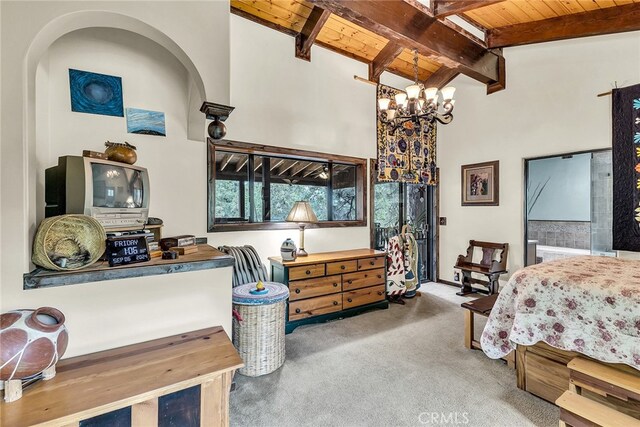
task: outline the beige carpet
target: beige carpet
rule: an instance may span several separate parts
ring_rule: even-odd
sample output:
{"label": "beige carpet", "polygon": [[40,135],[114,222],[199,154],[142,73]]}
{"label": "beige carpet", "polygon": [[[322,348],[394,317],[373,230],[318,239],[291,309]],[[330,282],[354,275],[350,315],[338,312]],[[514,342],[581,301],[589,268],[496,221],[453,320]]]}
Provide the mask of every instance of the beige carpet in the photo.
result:
{"label": "beige carpet", "polygon": [[[387,310],[377,310],[352,318],[298,328],[287,337],[287,358],[283,367],[269,375],[253,378],[236,375],[236,390],[231,393],[231,426],[405,426],[436,425],[497,426],[558,426],[558,410],[552,405],[516,388],[515,371],[510,369],[501,361],[489,360],[482,352],[466,350],[463,345],[463,313],[458,304],[466,299],[455,296],[456,289],[447,285],[423,284],[423,295],[407,302],[405,306],[393,305]],[[484,322],[477,322],[478,334]]]}

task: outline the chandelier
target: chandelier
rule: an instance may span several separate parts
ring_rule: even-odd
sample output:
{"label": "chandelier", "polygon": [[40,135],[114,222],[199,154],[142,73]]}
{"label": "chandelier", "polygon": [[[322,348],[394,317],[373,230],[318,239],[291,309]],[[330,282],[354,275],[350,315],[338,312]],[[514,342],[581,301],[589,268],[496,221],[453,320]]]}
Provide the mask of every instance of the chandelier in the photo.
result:
{"label": "chandelier", "polygon": [[[450,86],[443,88],[440,92],[437,87],[424,88],[422,84],[418,83],[418,52],[414,49],[414,59],[413,63],[414,73],[414,84],[406,87],[405,92],[401,92],[395,95],[393,100],[387,97],[378,98],[379,114],[381,122],[390,128],[392,134],[405,123],[410,121],[421,128],[435,121],[448,125],[453,119],[452,113],[455,102],[453,98],[455,88]],[[438,101],[442,95],[442,104]]]}

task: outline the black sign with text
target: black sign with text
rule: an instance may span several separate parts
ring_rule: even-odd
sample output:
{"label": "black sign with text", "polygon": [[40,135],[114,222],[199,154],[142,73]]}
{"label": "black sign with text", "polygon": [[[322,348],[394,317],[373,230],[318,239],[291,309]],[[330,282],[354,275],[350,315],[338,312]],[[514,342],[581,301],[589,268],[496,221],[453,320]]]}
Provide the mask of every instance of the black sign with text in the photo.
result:
{"label": "black sign with text", "polygon": [[123,236],[108,238],[106,242],[106,253],[109,264],[111,267],[128,264],[149,261],[150,259],[146,237],[142,236]]}

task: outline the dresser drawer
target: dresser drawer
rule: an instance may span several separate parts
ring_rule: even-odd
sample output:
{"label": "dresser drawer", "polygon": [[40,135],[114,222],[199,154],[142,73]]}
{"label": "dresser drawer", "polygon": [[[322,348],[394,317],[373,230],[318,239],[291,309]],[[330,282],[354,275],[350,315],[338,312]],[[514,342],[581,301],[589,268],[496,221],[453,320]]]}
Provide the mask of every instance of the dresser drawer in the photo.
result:
{"label": "dresser drawer", "polygon": [[383,256],[372,258],[366,258],[357,260],[357,271],[366,270],[380,268],[384,268],[385,266],[386,258]]}
{"label": "dresser drawer", "polygon": [[334,275],[325,277],[303,280],[289,282],[290,295],[289,300],[292,301],[340,292],[342,289],[342,279],[340,275]]}
{"label": "dresser drawer", "polygon": [[353,291],[345,292],[342,294],[343,302],[343,308],[346,309],[368,304],[384,300],[386,297],[386,292],[385,285],[378,285],[376,286],[360,289]]}
{"label": "dresser drawer", "polygon": [[296,267],[291,267],[289,270],[289,281],[324,276],[325,274],[325,264],[313,264],[311,265],[302,266]]}
{"label": "dresser drawer", "polygon": [[350,260],[348,261],[344,261],[328,263],[326,265],[326,274],[328,275],[346,273],[353,272],[357,271],[357,260]]}
{"label": "dresser drawer", "polygon": [[342,275],[343,291],[352,290],[376,285],[385,284],[385,271],[383,267],[382,269],[371,270],[346,274]]}
{"label": "dresser drawer", "polygon": [[338,311],[342,310],[342,294],[338,293],[333,295],[329,295],[290,302],[289,305],[289,321],[293,321]]}

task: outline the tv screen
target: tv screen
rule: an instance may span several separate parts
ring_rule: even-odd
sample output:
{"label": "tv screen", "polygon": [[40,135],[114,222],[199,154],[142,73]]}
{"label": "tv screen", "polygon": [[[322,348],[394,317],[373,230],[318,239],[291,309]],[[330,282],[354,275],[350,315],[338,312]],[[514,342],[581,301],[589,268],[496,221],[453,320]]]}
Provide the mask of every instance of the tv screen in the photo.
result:
{"label": "tv screen", "polygon": [[105,208],[139,208],[143,207],[144,186],[141,172],[124,166],[119,166],[97,163],[92,163],[93,195],[93,206]]}

